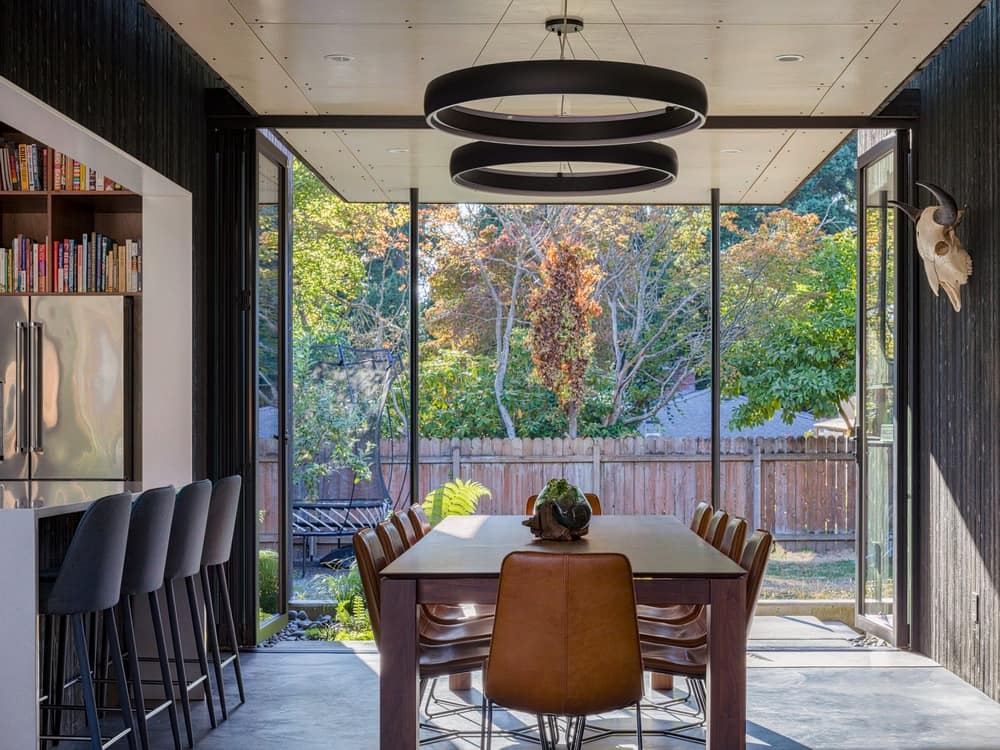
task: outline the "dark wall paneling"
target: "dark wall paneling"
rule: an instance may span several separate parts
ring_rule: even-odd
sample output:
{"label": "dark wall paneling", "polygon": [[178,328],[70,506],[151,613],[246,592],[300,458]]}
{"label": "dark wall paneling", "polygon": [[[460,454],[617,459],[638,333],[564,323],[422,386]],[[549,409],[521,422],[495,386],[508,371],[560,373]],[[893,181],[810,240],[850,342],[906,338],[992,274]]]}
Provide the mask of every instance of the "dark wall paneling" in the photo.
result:
{"label": "dark wall paneling", "polygon": [[212,469],[206,462],[207,431],[205,393],[206,363],[209,357],[206,338],[207,259],[206,184],[208,173],[208,132],[204,110],[205,90],[222,86],[219,77],[138,0],[4,0],[4,44],[0,44],[0,74],[192,192],[194,213],[194,393],[195,443],[193,447],[196,474],[203,475]]}
{"label": "dark wall paneling", "polygon": [[[995,699],[1000,699],[1000,441],[1000,306],[996,303],[1000,282],[1000,214],[997,209],[1000,196],[1000,14],[1000,3],[992,0],[920,75],[922,117],[918,137],[918,179],[940,184],[970,210],[959,232],[972,254],[975,272],[963,295],[963,309],[956,314],[943,294],[934,298],[921,272],[918,295],[919,399],[917,469],[918,473],[917,517],[918,522],[915,618],[916,647]],[[977,619],[974,596],[980,594]]]}

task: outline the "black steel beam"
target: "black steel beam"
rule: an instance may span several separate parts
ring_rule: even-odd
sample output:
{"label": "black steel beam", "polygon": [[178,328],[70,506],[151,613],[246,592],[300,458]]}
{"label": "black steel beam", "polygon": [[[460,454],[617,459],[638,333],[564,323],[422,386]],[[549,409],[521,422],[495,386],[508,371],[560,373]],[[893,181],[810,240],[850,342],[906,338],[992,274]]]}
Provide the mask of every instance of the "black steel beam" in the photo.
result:
{"label": "black steel beam", "polygon": [[719,509],[721,494],[721,322],[720,309],[721,287],[721,197],[719,188],[711,188],[711,195],[711,318],[712,322],[711,335],[711,491],[711,501],[713,509]]}
{"label": "black steel beam", "polygon": [[409,312],[410,316],[409,337],[409,399],[410,403],[409,426],[410,490],[410,504],[420,502],[418,481],[419,461],[419,397],[418,386],[419,350],[419,297],[418,290],[419,268],[418,260],[419,238],[419,189],[414,187],[409,190]]}
{"label": "black steel beam", "polygon": [[[414,130],[429,128],[423,115],[333,115],[329,114],[313,115],[270,115],[236,116],[227,115],[209,116],[210,125],[217,128],[262,128],[351,130],[356,129]],[[709,116],[702,129],[715,130],[780,130],[784,129],[821,130],[850,130],[866,128],[895,129],[911,128],[917,121],[917,117],[839,116],[795,116],[769,115],[765,116]]]}

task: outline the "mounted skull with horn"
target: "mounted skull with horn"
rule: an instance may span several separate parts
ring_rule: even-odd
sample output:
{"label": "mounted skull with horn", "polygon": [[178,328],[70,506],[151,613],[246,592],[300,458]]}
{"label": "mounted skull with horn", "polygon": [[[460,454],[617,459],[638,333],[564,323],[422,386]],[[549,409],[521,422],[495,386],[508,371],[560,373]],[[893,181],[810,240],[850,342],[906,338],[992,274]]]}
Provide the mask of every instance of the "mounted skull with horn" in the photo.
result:
{"label": "mounted skull with horn", "polygon": [[966,213],[965,209],[958,209],[954,198],[940,187],[929,183],[916,183],[933,194],[938,204],[921,209],[892,200],[887,202],[903,211],[915,225],[917,249],[922,261],[932,291],[937,297],[940,287],[944,289],[955,311],[961,311],[961,286],[966,284],[972,273],[972,259],[956,233],[956,229]]}

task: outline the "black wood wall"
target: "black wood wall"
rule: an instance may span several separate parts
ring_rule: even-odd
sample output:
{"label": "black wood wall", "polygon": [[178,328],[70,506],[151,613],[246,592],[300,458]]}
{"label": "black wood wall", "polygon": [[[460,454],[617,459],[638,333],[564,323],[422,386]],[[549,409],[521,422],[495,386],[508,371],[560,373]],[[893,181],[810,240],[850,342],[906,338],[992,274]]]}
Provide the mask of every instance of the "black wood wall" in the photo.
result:
{"label": "black wood wall", "polygon": [[0,74],[192,192],[194,212],[194,395],[195,441],[193,446],[195,473],[200,477],[212,470],[207,461],[206,363],[208,359],[207,324],[208,258],[207,195],[209,136],[205,115],[205,91],[222,86],[218,77],[139,0],[4,0]]}
{"label": "black wood wall", "polygon": [[1000,309],[997,292],[1000,278],[1000,2],[992,0],[919,76],[922,116],[918,135],[917,178],[942,185],[970,210],[959,232],[973,256],[974,273],[963,295],[963,309],[956,313],[943,294],[935,299],[920,272],[916,319],[919,365],[919,384],[916,465],[917,569],[915,573],[915,646],[994,698],[1000,699],[1000,428]]}

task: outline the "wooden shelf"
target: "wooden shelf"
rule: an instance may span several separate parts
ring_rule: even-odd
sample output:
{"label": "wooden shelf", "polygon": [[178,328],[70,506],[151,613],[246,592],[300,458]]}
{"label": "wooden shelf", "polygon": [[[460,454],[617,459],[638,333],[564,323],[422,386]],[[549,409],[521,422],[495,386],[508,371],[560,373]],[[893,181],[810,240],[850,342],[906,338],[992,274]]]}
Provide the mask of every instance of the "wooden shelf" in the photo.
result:
{"label": "wooden shelf", "polygon": [[0,298],[5,297],[29,297],[52,296],[64,296],[71,297],[94,296],[121,297],[141,297],[143,292],[138,292],[15,292],[0,292]]}
{"label": "wooden shelf", "polygon": [[75,191],[65,190],[55,191],[51,190],[31,191],[6,191],[0,190],[0,196],[28,197],[47,196],[95,196],[99,197],[108,196],[139,196],[139,194],[128,190],[116,191]]}

